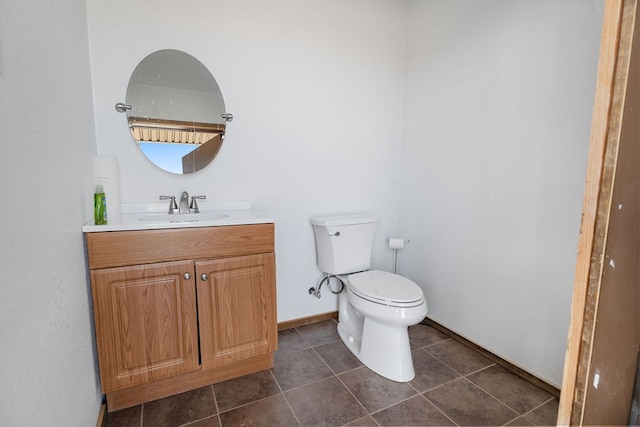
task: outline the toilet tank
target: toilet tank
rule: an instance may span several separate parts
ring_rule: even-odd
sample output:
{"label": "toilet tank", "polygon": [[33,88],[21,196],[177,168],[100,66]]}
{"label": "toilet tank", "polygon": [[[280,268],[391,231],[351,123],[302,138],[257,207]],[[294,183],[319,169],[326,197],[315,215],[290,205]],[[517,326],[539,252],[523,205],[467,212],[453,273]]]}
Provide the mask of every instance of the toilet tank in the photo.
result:
{"label": "toilet tank", "polygon": [[310,221],[313,226],[315,236],[317,252],[317,261],[319,269],[326,273],[335,275],[352,273],[369,269],[371,264],[371,257],[373,238],[378,221],[377,217],[369,215],[342,215],[338,216],[311,217]]}

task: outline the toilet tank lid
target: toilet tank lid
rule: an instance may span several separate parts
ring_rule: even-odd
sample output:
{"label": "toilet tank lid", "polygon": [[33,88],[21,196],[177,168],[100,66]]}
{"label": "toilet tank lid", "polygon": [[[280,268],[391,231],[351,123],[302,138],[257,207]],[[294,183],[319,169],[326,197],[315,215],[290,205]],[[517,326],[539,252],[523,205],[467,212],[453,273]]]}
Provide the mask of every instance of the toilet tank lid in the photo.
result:
{"label": "toilet tank lid", "polygon": [[378,218],[372,215],[364,214],[350,214],[348,215],[343,215],[323,216],[311,217],[310,220],[311,224],[317,226],[339,226],[360,224],[371,223],[376,223],[380,220]]}

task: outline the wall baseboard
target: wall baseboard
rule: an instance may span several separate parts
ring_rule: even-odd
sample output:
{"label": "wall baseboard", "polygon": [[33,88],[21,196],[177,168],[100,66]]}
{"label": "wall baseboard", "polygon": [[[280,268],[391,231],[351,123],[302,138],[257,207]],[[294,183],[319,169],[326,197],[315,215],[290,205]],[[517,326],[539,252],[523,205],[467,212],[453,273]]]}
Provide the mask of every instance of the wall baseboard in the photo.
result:
{"label": "wall baseboard", "polygon": [[105,426],[106,416],[106,403],[102,403],[100,409],[97,420],[96,425],[96,427],[103,427]]}
{"label": "wall baseboard", "polygon": [[283,322],[278,323],[278,331],[290,329],[327,320],[334,319],[338,319],[338,312],[336,311],[315,315],[307,317],[295,319]]}

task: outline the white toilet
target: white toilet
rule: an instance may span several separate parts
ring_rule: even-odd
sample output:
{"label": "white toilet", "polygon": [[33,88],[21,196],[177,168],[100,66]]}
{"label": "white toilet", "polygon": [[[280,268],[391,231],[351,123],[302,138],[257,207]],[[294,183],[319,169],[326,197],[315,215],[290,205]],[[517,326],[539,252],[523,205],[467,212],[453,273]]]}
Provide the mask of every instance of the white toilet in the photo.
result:
{"label": "white toilet", "polygon": [[344,343],[362,363],[380,375],[398,382],[408,382],[415,377],[408,334],[408,326],[414,325],[423,320],[427,313],[427,305],[421,288],[411,280],[395,274],[377,270],[370,270],[372,244],[378,218],[368,215],[344,215],[340,216],[313,217],[309,220],[313,226],[316,241],[318,266],[325,274],[337,276],[346,286],[339,296],[339,314],[338,333]]}

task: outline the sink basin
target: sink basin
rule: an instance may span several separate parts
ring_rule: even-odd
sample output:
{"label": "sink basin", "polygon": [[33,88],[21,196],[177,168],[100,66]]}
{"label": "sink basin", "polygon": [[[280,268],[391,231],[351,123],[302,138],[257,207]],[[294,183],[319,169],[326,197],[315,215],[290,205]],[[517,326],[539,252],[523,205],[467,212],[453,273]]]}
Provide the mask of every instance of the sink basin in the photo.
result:
{"label": "sink basin", "polygon": [[153,214],[139,217],[138,220],[145,222],[171,222],[175,223],[205,221],[218,219],[229,218],[228,214],[216,212],[202,212],[200,213],[166,214]]}

